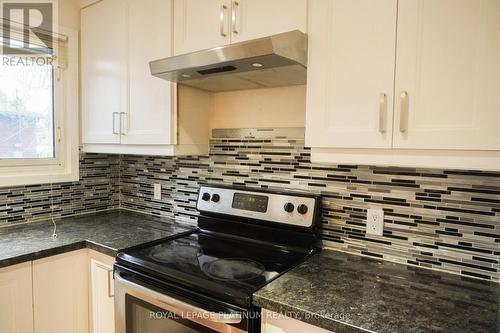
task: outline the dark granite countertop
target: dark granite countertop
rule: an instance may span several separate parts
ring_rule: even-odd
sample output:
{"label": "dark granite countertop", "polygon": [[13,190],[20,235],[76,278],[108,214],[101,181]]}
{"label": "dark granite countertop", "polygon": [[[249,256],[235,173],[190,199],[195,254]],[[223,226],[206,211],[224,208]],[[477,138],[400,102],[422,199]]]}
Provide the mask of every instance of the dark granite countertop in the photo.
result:
{"label": "dark granite countertop", "polygon": [[418,268],[332,251],[322,251],[301,265],[285,274],[254,294],[254,304],[272,311],[282,313],[303,321],[338,333],[345,332],[462,332],[500,332],[500,285],[496,283],[472,279],[450,274]]}
{"label": "dark granite countertop", "polygon": [[[332,251],[322,251],[301,265],[290,271],[254,294],[254,304],[275,312],[279,312],[320,327],[340,333],[345,332],[487,332],[500,333],[500,285],[492,282],[476,280],[455,275],[428,270]],[[173,220],[122,210],[104,212],[57,220],[59,238],[52,239],[53,226],[51,221],[31,223],[0,229],[0,267],[7,266],[87,247],[112,256],[123,249],[165,238],[194,229],[195,227],[177,223]]]}
{"label": "dark granite countertop", "polygon": [[18,226],[0,228],[0,267],[2,267],[87,247],[109,255],[115,256],[118,251],[138,245],[165,238],[197,228],[196,227],[177,223],[173,220],[155,217],[149,215],[122,210],[110,211],[60,219],[56,220],[58,237],[52,239],[53,227],[52,221],[47,221],[23,224]]}

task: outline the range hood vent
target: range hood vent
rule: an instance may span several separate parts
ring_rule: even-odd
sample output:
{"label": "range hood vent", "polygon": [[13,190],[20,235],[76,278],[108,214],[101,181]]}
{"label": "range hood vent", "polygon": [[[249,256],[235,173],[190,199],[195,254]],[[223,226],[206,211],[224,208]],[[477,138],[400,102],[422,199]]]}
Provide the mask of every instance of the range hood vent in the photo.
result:
{"label": "range hood vent", "polygon": [[191,53],[157,60],[149,62],[152,75],[169,81],[212,92],[227,91],[306,84],[307,48],[307,35],[297,30],[271,36]]}

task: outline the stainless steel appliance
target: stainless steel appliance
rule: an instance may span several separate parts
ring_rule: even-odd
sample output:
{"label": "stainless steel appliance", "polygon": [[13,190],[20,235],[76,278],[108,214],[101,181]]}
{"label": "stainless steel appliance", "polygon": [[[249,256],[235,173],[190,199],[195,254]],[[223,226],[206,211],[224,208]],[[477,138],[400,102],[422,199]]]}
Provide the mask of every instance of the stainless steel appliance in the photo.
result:
{"label": "stainless steel appliance", "polygon": [[196,88],[213,92],[272,87],[306,84],[307,70],[307,35],[300,31],[296,30],[267,37],[236,43],[214,48],[152,61],[150,63],[150,68],[152,75],[169,81],[176,82]]}
{"label": "stainless steel appliance", "polygon": [[260,309],[252,305],[253,293],[280,275],[299,264],[319,249],[317,234],[320,199],[314,195],[273,192],[240,188],[207,185],[200,188],[197,203],[200,214],[198,221],[198,230],[181,234],[174,237],[119,253],[115,267],[115,316],[117,333],[137,333],[238,332],[260,332]]}

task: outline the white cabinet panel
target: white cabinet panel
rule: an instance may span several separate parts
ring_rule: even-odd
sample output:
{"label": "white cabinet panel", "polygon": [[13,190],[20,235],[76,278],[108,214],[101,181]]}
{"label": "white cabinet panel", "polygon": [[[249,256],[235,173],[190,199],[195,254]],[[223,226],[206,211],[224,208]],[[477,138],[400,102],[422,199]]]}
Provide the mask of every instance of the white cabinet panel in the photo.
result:
{"label": "white cabinet panel", "polygon": [[306,33],[307,11],[307,0],[275,0],[271,1],[265,0],[234,0],[231,4],[231,43],[254,39],[284,32],[295,30],[300,30]]}
{"label": "white cabinet panel", "polygon": [[172,55],[171,37],[172,33],[171,23],[172,11],[172,0],[129,0],[128,19],[129,69],[129,101],[127,114],[123,116],[121,144],[172,144],[172,138],[173,124],[172,83],[152,76],[149,67],[149,62],[154,59],[158,59]]}
{"label": "white cabinet panel", "polygon": [[91,250],[89,251],[90,263],[90,287],[92,323],[91,325],[93,333],[107,333],[115,331],[114,324],[114,289],[113,270],[114,258],[106,256]]}
{"label": "white cabinet panel", "polygon": [[265,0],[174,0],[174,54],[178,55],[229,44],[262,37],[298,29],[305,32],[307,24],[307,0],[275,0],[271,1]]}
{"label": "white cabinet panel", "polygon": [[230,28],[231,2],[228,0],[174,0],[174,51],[175,55],[183,54],[224,45],[230,43]]}
{"label": "white cabinet panel", "polygon": [[397,4],[397,0],[316,0],[309,3],[309,24],[308,28],[309,40],[306,128],[306,145],[314,147],[361,148],[390,148],[392,143],[392,122]]}
{"label": "white cabinet panel", "polygon": [[[206,150],[207,137],[201,142],[189,143],[178,141],[177,125],[176,85],[150,75],[149,61],[173,55],[173,0],[102,0],[82,10],[82,126],[84,152],[170,155],[202,153]],[[191,124],[181,124],[187,131],[192,128]],[[208,110],[211,105],[206,105],[203,110]]]}
{"label": "white cabinet panel", "polygon": [[87,249],[67,253],[33,261],[33,294],[35,333],[88,333],[88,266]]}
{"label": "white cabinet panel", "polygon": [[127,76],[127,63],[126,52],[127,48],[126,33],[126,6],[121,5],[121,0],[104,0],[81,10],[81,43],[82,121],[82,138],[84,143],[120,143],[119,126],[119,112],[126,112]]}
{"label": "white cabinet panel", "polygon": [[21,264],[3,268],[0,269],[0,332],[5,333],[22,333],[33,332],[33,317],[32,294],[32,271],[31,262]]}
{"label": "white cabinet panel", "polygon": [[[306,126],[306,144],[312,147],[311,160],[318,162],[350,163],[403,166],[497,170],[500,150],[500,93],[500,2],[495,0],[403,0],[395,1],[363,1],[319,0],[309,2],[309,57]],[[380,93],[385,93],[387,111],[385,121],[380,121]],[[384,122],[385,133],[379,131]]]}
{"label": "white cabinet panel", "polygon": [[262,320],[261,329],[262,333],[301,333],[305,332],[310,333],[333,333],[333,332],[320,328],[299,320],[288,317],[287,316],[264,309],[262,309]]}
{"label": "white cabinet panel", "polygon": [[[398,19],[395,120],[394,148],[495,150],[500,150],[500,0],[399,0]],[[400,96],[403,92],[407,92],[407,100],[402,102]]]}

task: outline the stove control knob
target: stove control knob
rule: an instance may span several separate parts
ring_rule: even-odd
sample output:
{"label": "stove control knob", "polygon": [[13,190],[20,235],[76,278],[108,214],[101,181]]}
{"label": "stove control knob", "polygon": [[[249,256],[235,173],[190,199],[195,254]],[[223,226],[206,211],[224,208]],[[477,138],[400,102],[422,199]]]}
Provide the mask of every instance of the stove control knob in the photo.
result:
{"label": "stove control knob", "polygon": [[220,201],[220,196],[217,194],[213,194],[212,197],[212,201],[216,203]]}
{"label": "stove control knob", "polygon": [[295,208],[293,204],[294,203],[289,202],[284,205],[284,210],[289,213],[292,213],[293,212]]}
{"label": "stove control knob", "polygon": [[208,193],[206,192],[202,194],[202,200],[205,201],[209,201],[211,199],[211,195]]}
{"label": "stove control knob", "polygon": [[302,215],[306,214],[308,210],[308,207],[304,204],[300,204],[297,208],[298,213]]}

